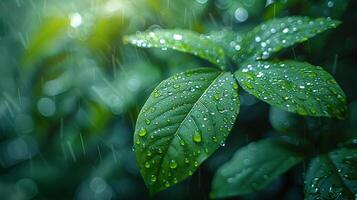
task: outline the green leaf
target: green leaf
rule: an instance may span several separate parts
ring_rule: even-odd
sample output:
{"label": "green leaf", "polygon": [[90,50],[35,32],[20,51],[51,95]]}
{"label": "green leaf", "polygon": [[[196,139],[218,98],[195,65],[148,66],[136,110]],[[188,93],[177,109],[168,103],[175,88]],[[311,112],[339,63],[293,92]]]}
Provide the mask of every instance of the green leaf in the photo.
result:
{"label": "green leaf", "polygon": [[329,29],[336,28],[340,23],[339,21],[333,20],[327,18],[323,18],[311,19],[307,17],[287,17],[285,18],[273,19],[258,26],[251,31],[247,33],[242,42],[241,47],[241,51],[234,57],[235,63],[241,63],[247,59],[256,60],[267,59],[271,57],[274,53],[278,52],[284,48],[294,45],[294,44],[303,42],[316,35]]}
{"label": "green leaf", "polygon": [[221,69],[225,69],[226,64],[224,51],[221,47],[206,36],[191,31],[185,30],[154,30],[156,31],[138,33],[135,35],[127,36],[123,40],[139,47],[148,48],[152,47],[166,49],[172,49],[183,52],[189,53],[200,57],[209,61],[214,64],[217,64]]}
{"label": "green leaf", "polygon": [[243,33],[238,33],[231,30],[223,29],[225,30],[215,31],[211,32],[207,37],[213,41],[217,44],[221,46],[224,51],[227,58],[232,59],[236,56],[236,55],[241,49],[241,42],[243,37]]}
{"label": "green leaf", "polygon": [[353,200],[356,198],[357,190],[357,149],[352,149],[342,148],[327,154],[318,157],[313,160],[310,165],[305,177],[305,195],[306,199],[349,199]]}
{"label": "green leaf", "polygon": [[239,110],[238,86],[232,74],[227,72],[223,72],[210,68],[200,68],[175,75],[164,81],[155,89],[140,112],[137,122],[134,137],[134,147],[138,164],[142,175],[147,186],[152,194],[156,193],[177,183],[183,180],[192,174],[204,160],[208,158],[225,140],[229,133],[234,123]]}
{"label": "green leaf", "polygon": [[215,175],[212,186],[213,190],[211,194],[213,198],[220,198],[247,194],[264,188],[267,186],[279,176],[298,163],[303,160],[303,155],[296,145],[282,138],[272,138],[253,143],[246,146],[237,151],[232,160],[220,167]]}
{"label": "green leaf", "polygon": [[270,104],[278,107],[284,110],[297,113],[301,115],[320,116],[343,118],[346,108],[346,98],[344,93],[332,76],[320,67],[311,65],[307,63],[294,61],[284,61],[278,62],[260,61],[256,62],[252,61],[245,64],[234,74],[242,87],[250,93],[260,99]]}

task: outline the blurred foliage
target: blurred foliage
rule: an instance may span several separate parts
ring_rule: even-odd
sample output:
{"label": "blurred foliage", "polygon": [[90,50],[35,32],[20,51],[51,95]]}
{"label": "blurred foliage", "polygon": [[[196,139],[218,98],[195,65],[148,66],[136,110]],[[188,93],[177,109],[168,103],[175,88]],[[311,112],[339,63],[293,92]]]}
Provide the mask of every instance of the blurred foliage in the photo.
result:
{"label": "blurred foliage", "polygon": [[[271,109],[269,117],[269,106],[246,93],[241,94],[241,113],[226,145],[207,161],[192,178],[158,195],[156,199],[208,199],[212,177],[217,168],[231,158],[235,151],[250,142],[272,135],[290,134],[302,138],[310,138],[317,143],[326,137],[322,146],[313,150],[317,153],[329,151],[357,134],[357,82],[356,77],[357,27],[357,2],[345,0],[200,0],[183,1],[163,0],[94,0],[90,1],[50,0],[1,0],[0,5],[0,199],[149,199],[137,166],[132,149],[133,125],[140,109],[150,93],[159,81],[177,72],[199,66],[212,64],[187,54],[173,54],[171,50],[163,51],[159,49],[141,50],[123,44],[122,37],[137,31],[165,28],[183,28],[207,34],[214,30],[232,30],[236,32],[247,30],[263,21],[276,17],[299,15],[315,17],[329,17],[341,20],[343,24],[335,31],[322,34],[311,41],[292,47],[277,56],[282,57],[295,57],[323,67],[333,75],[346,93],[349,104],[348,116],[345,121],[297,116],[290,114],[285,119],[285,112]],[[303,163],[287,173],[261,192],[241,197],[241,199],[303,199],[303,179],[300,172],[306,169]]]}

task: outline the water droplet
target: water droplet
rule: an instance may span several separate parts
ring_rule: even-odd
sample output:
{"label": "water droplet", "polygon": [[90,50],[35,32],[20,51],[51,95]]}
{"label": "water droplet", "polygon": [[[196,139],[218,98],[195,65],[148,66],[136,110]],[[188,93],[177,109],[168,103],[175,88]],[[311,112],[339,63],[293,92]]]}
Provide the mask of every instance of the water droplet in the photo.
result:
{"label": "water droplet", "polygon": [[216,143],[217,141],[217,137],[213,136],[212,139],[212,141]]}
{"label": "water droplet", "polygon": [[138,134],[141,138],[142,137],[146,136],[147,132],[148,131],[144,128],[141,128]]}
{"label": "water droplet", "polygon": [[164,185],[166,185],[164,186],[168,188],[169,186],[170,188],[170,183],[167,181],[166,180]]}
{"label": "water droplet", "polygon": [[235,45],[235,50],[238,51],[242,48],[241,47],[240,45]]}
{"label": "water droplet", "polygon": [[256,38],[255,36],[255,41],[258,42],[262,41],[261,40],[261,39],[258,35]]}
{"label": "water droplet", "polygon": [[201,132],[197,130],[194,132],[193,139],[193,141],[197,143],[200,143],[202,141]]}
{"label": "water droplet", "polygon": [[283,31],[283,33],[288,33],[289,32],[289,28],[284,28]]}
{"label": "water droplet", "polygon": [[196,167],[198,167],[198,162],[196,160],[194,163],[195,168]]}
{"label": "water droplet", "polygon": [[237,88],[238,90],[238,85],[235,81],[232,85],[234,87],[232,88],[236,90]]}
{"label": "water droplet", "polygon": [[145,119],[145,124],[150,125],[151,121],[149,119]]}
{"label": "water droplet", "polygon": [[247,10],[242,7],[238,8],[235,11],[234,16],[237,21],[242,22],[246,21],[248,18],[248,14]]}
{"label": "water droplet", "polygon": [[268,45],[264,42],[262,42],[261,44],[261,48],[262,46],[263,48],[267,46]]}
{"label": "water droplet", "polygon": [[180,143],[181,146],[184,146],[185,144],[184,140],[180,139],[179,143]]}
{"label": "water droplet", "polygon": [[265,75],[264,74],[264,73],[260,71],[260,72],[255,76],[259,78]]}
{"label": "water droplet", "polygon": [[175,40],[179,41],[183,39],[183,36],[179,34],[174,34],[173,36],[174,40]]}
{"label": "water droplet", "polygon": [[219,94],[215,94],[213,95],[214,99],[214,100],[218,101],[220,97]]}
{"label": "water droplet", "polygon": [[186,157],[184,160],[185,163],[188,164],[190,162],[188,158]]}
{"label": "water droplet", "polygon": [[156,175],[151,175],[151,180],[152,182],[156,182],[157,178]]}
{"label": "water droplet", "polygon": [[158,98],[160,95],[158,91],[156,90],[154,90],[153,94],[155,98]]}
{"label": "water droplet", "polygon": [[172,170],[173,169],[177,168],[177,162],[175,160],[171,160],[169,166]]}
{"label": "water droplet", "polygon": [[152,154],[151,151],[147,151],[147,155],[149,158]]}

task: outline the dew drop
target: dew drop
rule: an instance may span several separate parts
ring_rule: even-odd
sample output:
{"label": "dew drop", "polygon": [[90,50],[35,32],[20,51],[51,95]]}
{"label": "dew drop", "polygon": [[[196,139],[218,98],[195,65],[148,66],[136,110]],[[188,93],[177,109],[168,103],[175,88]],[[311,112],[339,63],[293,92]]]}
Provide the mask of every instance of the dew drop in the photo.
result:
{"label": "dew drop", "polygon": [[169,166],[172,170],[173,169],[177,168],[177,162],[175,160],[171,160]]}
{"label": "dew drop", "polygon": [[284,28],[283,31],[283,33],[288,33],[289,32],[289,28]]}
{"label": "dew drop", "polygon": [[152,182],[156,182],[157,178],[156,175],[151,175],[151,180]]}
{"label": "dew drop", "polygon": [[184,140],[181,139],[179,142],[181,146],[184,146],[185,144]]}
{"label": "dew drop", "polygon": [[255,36],[255,41],[258,42],[262,41],[261,40],[261,39],[258,35],[256,38]]}
{"label": "dew drop", "polygon": [[200,143],[202,141],[201,132],[197,130],[194,132],[193,139],[193,141],[197,143]]}
{"label": "dew drop", "polygon": [[174,40],[175,40],[179,41],[183,39],[183,36],[179,34],[174,34],[173,36]]}
{"label": "dew drop", "polygon": [[147,168],[147,169],[151,167],[151,166],[149,162],[145,162],[145,166],[144,164],[145,168]]}
{"label": "dew drop", "polygon": [[170,184],[167,180],[164,185],[164,186],[168,188],[169,186],[170,188]]}
{"label": "dew drop", "polygon": [[141,138],[142,137],[146,136],[147,132],[148,131],[144,128],[141,128],[138,134]]}
{"label": "dew drop", "polygon": [[194,163],[195,168],[196,167],[198,167],[198,162],[196,160]]}
{"label": "dew drop", "polygon": [[220,97],[219,94],[215,94],[213,95],[214,99],[214,100],[218,101]]}
{"label": "dew drop", "polygon": [[159,93],[156,89],[153,93],[154,97],[157,98],[161,95]]}
{"label": "dew drop", "polygon": [[188,164],[190,162],[188,158],[186,157],[184,160],[185,163]]}
{"label": "dew drop", "polygon": [[217,137],[213,136],[212,139],[212,141],[216,143],[217,141]]}
{"label": "dew drop", "polygon": [[232,88],[236,90],[237,88],[238,90],[238,85],[235,81],[232,85],[234,87]]}

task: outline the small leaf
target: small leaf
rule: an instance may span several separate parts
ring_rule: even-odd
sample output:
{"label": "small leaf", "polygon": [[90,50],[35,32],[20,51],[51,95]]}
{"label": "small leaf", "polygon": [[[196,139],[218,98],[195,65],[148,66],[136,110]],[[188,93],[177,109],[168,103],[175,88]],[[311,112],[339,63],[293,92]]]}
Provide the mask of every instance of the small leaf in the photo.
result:
{"label": "small leaf", "polygon": [[243,33],[237,33],[230,30],[229,30],[223,29],[225,30],[211,32],[207,37],[222,47],[225,53],[226,57],[232,60],[242,49],[241,42],[242,44]]}
{"label": "small leaf", "polygon": [[213,182],[213,190],[211,194],[213,198],[221,198],[247,194],[264,188],[267,186],[279,176],[298,163],[303,160],[303,155],[296,145],[282,138],[271,138],[250,144],[238,150],[232,160],[220,167],[215,175]]}
{"label": "small leaf", "polygon": [[311,163],[305,177],[305,199],[349,199],[353,200],[356,198],[357,190],[357,149],[352,149],[342,148],[325,155],[320,156],[314,159]]}
{"label": "small leaf", "polygon": [[255,28],[251,31],[247,33],[246,37],[244,37],[242,44],[242,51],[239,52],[234,59],[238,64],[247,59],[258,60],[264,60],[269,58],[275,53],[280,51],[282,49],[294,45],[294,44],[303,42],[316,35],[329,29],[336,28],[340,23],[339,21],[333,20],[327,18],[323,18],[311,19],[307,17],[285,17],[287,18],[274,19],[267,22],[263,23]]}
{"label": "small leaf", "polygon": [[320,67],[301,62],[293,61],[284,61],[278,62],[260,61],[256,62],[252,61],[244,64],[235,74],[237,79],[243,88],[256,97],[270,104],[278,107],[284,110],[297,113],[301,115],[320,116],[343,118],[346,108],[346,98],[344,93],[332,76]]}
{"label": "small leaf", "polygon": [[177,183],[183,180],[192,174],[204,160],[208,158],[225,140],[229,133],[234,123],[239,110],[239,100],[237,90],[238,86],[231,73],[223,72],[210,68],[200,68],[175,75],[164,81],[155,89],[143,107],[137,121],[134,137],[134,148],[141,173],[147,186],[152,194],[156,193]]}
{"label": "small leaf", "polygon": [[125,37],[123,40],[139,47],[148,48],[154,47],[157,48],[161,48],[164,50],[168,48],[192,54],[200,57],[209,61],[214,64],[217,64],[221,69],[225,69],[226,64],[224,51],[221,47],[206,36],[191,31],[185,30],[154,30],[156,31],[138,33],[138,34]]}

